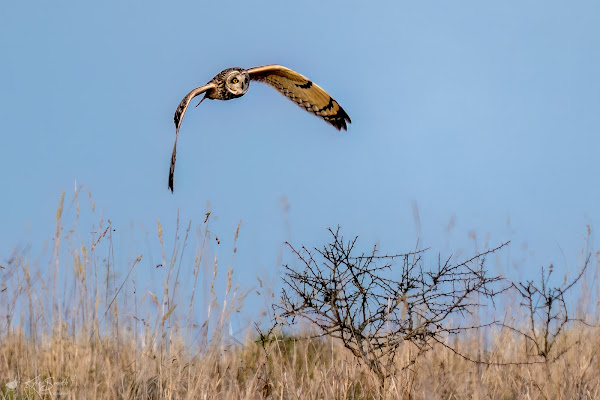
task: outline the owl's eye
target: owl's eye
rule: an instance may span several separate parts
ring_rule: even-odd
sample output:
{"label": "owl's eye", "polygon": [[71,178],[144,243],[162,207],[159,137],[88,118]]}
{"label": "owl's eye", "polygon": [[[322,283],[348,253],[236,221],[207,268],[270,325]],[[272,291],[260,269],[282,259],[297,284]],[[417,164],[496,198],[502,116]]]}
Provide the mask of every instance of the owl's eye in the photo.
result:
{"label": "owl's eye", "polygon": [[236,84],[240,81],[236,78],[233,78],[232,81],[232,83]]}

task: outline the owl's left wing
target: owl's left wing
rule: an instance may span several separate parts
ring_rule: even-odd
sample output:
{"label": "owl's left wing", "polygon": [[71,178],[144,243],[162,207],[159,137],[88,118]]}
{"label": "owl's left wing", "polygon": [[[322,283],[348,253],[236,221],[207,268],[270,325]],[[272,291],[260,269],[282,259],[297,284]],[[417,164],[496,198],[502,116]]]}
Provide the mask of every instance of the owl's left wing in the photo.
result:
{"label": "owl's left wing", "polygon": [[327,92],[307,78],[300,74],[288,68],[278,65],[267,65],[248,69],[247,71],[251,80],[260,81],[269,84],[291,100],[308,111],[322,118],[339,130],[343,129],[347,130],[347,123],[351,123],[350,117],[343,109]]}
{"label": "owl's left wing", "polygon": [[178,134],[181,124],[184,115],[192,99],[204,93],[216,88],[216,84],[208,82],[210,83],[192,90],[182,99],[178,107],[175,112],[174,117],[174,121],[176,128],[176,135],[172,153],[169,175],[168,186],[173,193],[174,168],[175,170],[176,154],[177,142]]}

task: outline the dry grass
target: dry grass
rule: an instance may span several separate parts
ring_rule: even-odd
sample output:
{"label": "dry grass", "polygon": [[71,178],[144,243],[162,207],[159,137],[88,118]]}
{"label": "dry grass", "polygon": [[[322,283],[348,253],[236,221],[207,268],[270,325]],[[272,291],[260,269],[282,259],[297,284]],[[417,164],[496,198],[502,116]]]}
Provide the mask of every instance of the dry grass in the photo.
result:
{"label": "dry grass", "polygon": [[[0,399],[53,398],[212,399],[445,399],[593,399],[600,398],[600,337],[595,310],[586,309],[584,318],[597,325],[572,324],[559,338],[553,353],[563,355],[549,361],[533,355],[531,346],[523,337],[505,329],[493,329],[450,337],[446,344],[470,358],[484,361],[478,364],[469,361],[443,346],[436,345],[409,368],[401,369],[381,388],[377,377],[338,343],[329,338],[303,339],[299,336],[283,336],[262,345],[249,335],[242,343],[232,341],[227,332],[232,314],[242,308],[249,288],[235,287],[233,270],[229,269],[220,281],[221,269],[210,244],[218,240],[209,228],[209,214],[198,235],[198,246],[189,269],[184,265],[189,246],[190,225],[178,230],[172,252],[165,249],[165,234],[159,220],[153,235],[162,254],[162,267],[147,269],[146,274],[161,274],[160,284],[143,287],[133,280],[145,258],[136,254],[126,265],[116,265],[111,222],[102,220],[90,229],[79,228],[80,206],[77,191],[69,207],[62,196],[57,214],[57,224],[47,267],[32,262],[24,252],[16,252],[0,270]],[[411,358],[412,347],[407,343],[401,350],[398,365]],[[590,303],[590,288],[586,286],[579,303]],[[95,232],[81,239],[77,232]],[[89,206],[92,215],[96,209],[90,197]],[[207,299],[201,312],[196,305]],[[232,236],[237,240],[239,229]]]}
{"label": "dry grass", "polygon": [[[350,357],[346,350],[328,340],[292,340],[273,342],[265,349],[252,342],[230,349],[215,347],[202,353],[192,351],[180,342],[172,345],[170,353],[139,348],[134,340],[124,340],[120,343],[109,339],[91,342],[75,338],[67,333],[56,332],[35,343],[17,331],[4,338],[0,347],[1,365],[0,377],[6,384],[18,380],[16,390],[2,389],[3,398],[125,398],[191,398],[245,399],[266,398],[332,399],[404,398],[423,399],[462,399],[466,398],[499,399],[531,398],[536,399],[600,399],[600,366],[597,355],[600,337],[597,330],[572,330],[569,334],[580,342],[556,362],[526,365],[493,366],[472,364],[444,348],[435,348],[420,359],[412,369],[399,372],[383,391],[379,386],[379,379]],[[493,349],[514,360],[532,361],[523,355],[524,343],[506,337]],[[458,346],[464,349],[476,347],[476,342],[463,341]]]}

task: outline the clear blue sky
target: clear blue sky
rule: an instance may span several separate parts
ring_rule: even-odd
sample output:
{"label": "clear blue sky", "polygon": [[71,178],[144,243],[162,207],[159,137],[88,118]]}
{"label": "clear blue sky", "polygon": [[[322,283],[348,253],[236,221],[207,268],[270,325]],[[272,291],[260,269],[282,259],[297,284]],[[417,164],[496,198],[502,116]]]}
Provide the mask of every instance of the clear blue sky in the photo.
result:
{"label": "clear blue sky", "polygon": [[[75,181],[90,188],[97,208],[123,233],[122,249],[127,243],[129,225],[144,226],[154,236],[158,217],[171,235],[177,213],[195,226],[201,224],[209,202],[215,221],[212,230],[221,237],[226,258],[238,220],[243,220],[235,263],[240,281],[252,282],[259,271],[276,271],[282,241],[319,245],[327,238],[326,227],[341,224],[347,236],[360,235],[365,245],[379,241],[384,248],[402,252],[414,247],[418,233],[422,244],[444,253],[473,247],[469,232],[475,231],[481,242],[488,233],[492,244],[513,239],[509,262],[526,269],[551,263],[575,269],[577,252],[583,247],[587,223],[594,231],[600,228],[600,6],[595,1],[409,2],[182,2],[38,2],[4,1],[0,7],[0,133],[0,181],[4,190],[0,200],[0,262],[5,263],[14,247],[32,243],[32,255],[40,253],[43,241],[53,236],[56,205],[63,187],[71,195]],[[273,63],[283,64],[309,77],[332,94],[353,119],[347,133],[340,133],[321,120],[306,113],[267,86],[253,83],[247,96],[228,102],[207,101],[186,113],[180,136],[174,195],[167,188],[168,167],[174,136],[173,113],[183,95],[231,65],[249,67]],[[139,252],[154,254],[143,261],[149,264],[161,255],[143,246]],[[413,218],[416,203],[420,217],[420,229]],[[449,233],[445,229],[454,215],[456,223]],[[138,250],[126,250],[124,257],[136,257]],[[284,195],[290,208],[284,213],[281,200]],[[598,249],[598,234],[592,234],[593,246]]]}

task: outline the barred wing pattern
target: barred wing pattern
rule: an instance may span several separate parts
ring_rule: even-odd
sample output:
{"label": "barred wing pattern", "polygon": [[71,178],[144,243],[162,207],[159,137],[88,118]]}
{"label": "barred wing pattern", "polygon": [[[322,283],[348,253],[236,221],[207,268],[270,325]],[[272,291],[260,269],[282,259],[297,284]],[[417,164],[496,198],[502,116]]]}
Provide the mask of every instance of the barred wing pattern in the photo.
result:
{"label": "barred wing pattern", "polygon": [[351,123],[350,117],[336,101],[324,90],[312,81],[300,74],[288,68],[278,65],[267,65],[248,69],[247,71],[251,80],[263,82],[272,86],[284,95],[309,112],[319,116],[339,130],[343,129],[347,131],[347,123]]}
{"label": "barred wing pattern", "polygon": [[211,83],[195,89],[190,92],[183,98],[175,112],[174,117],[174,122],[176,126],[176,136],[171,159],[168,184],[169,189],[173,192],[173,187],[174,173],[176,158],[176,150],[178,134],[182,121],[184,115],[190,103],[193,98],[206,92],[209,90],[216,88],[216,85]]}

